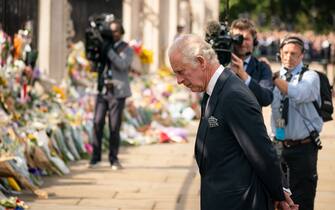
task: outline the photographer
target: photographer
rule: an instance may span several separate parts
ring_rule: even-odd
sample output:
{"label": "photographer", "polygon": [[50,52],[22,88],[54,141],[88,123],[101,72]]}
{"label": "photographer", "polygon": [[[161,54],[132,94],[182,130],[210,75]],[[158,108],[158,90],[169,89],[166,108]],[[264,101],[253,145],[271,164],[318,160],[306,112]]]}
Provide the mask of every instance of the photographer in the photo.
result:
{"label": "photographer", "polygon": [[103,134],[103,130],[105,123],[105,116],[108,112],[109,124],[109,160],[113,170],[121,169],[122,167],[118,159],[118,154],[120,142],[120,130],[122,118],[122,113],[125,106],[125,101],[127,97],[131,96],[131,92],[128,75],[129,70],[133,57],[133,51],[126,42],[122,41],[122,35],[125,33],[121,22],[114,20],[110,22],[111,41],[104,37],[104,41],[102,51],[103,65],[98,71],[98,94],[96,100],[96,104],[94,118],[94,131],[93,154],[90,163],[90,167],[96,166],[101,160],[101,147]]}
{"label": "photographer", "polygon": [[254,48],[257,44],[257,33],[254,24],[250,20],[246,19],[238,19],[233,21],[231,25],[230,32],[232,36],[241,35],[243,36],[243,43],[240,45],[234,43],[231,64],[231,68],[245,83],[254,94],[256,96],[258,103],[262,106],[267,106],[271,103],[273,98],[272,89],[273,86],[272,81],[272,72],[269,65],[264,62],[260,61],[252,55]]}
{"label": "photographer", "polygon": [[305,67],[303,62],[304,52],[304,40],[298,36],[289,35],[284,38],[280,45],[280,54],[281,66],[280,71],[274,74],[273,79],[275,87],[273,91],[274,95],[274,99],[271,105],[272,111],[271,122],[272,130],[275,135],[275,140],[283,146],[281,155],[284,163],[287,165],[288,169],[289,186],[292,191],[292,199],[299,205],[301,210],[313,210],[318,177],[317,168],[318,151],[320,144],[319,134],[323,126],[323,122],[312,102],[316,100],[319,107],[321,103],[320,88],[320,80],[318,74],[314,71],[309,70]]}

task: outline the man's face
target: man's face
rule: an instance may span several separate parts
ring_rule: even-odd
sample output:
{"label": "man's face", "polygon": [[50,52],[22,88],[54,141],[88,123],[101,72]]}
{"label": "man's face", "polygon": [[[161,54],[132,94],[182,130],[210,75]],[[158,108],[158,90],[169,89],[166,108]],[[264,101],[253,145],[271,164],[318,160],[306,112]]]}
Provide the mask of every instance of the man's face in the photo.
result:
{"label": "man's face", "polygon": [[248,54],[253,52],[254,43],[253,42],[253,37],[249,30],[232,29],[231,32],[231,33],[233,36],[238,35],[242,35],[243,37],[243,43],[240,45],[234,45],[234,53],[239,56],[239,57],[244,56]]}
{"label": "man's face", "polygon": [[122,35],[120,31],[120,28],[118,24],[116,23],[112,23],[111,25],[111,29],[113,36],[114,41],[119,41],[121,39]]}
{"label": "man's face", "polygon": [[178,84],[182,84],[188,88],[193,92],[201,92],[205,91],[206,88],[204,82],[205,84],[205,71],[198,62],[194,65],[193,65],[189,63],[184,63],[180,52],[175,52],[170,55],[170,63],[173,70],[175,74],[177,81]]}
{"label": "man's face", "polygon": [[281,61],[283,66],[288,69],[292,69],[296,67],[302,60],[303,58],[303,54],[300,46],[296,44],[292,43],[291,43],[284,45],[280,51]]}

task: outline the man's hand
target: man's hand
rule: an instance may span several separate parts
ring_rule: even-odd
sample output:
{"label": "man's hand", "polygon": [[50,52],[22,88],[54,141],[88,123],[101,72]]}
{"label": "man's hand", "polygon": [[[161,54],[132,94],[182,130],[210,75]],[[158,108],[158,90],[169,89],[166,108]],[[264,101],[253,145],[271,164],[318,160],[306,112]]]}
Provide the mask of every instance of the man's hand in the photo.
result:
{"label": "man's hand", "polygon": [[248,79],[248,75],[244,69],[243,66],[243,60],[242,60],[233,53],[232,52],[231,61],[231,69],[244,81]]}
{"label": "man's hand", "polygon": [[290,198],[290,194],[289,193],[284,191],[285,199],[285,201],[276,201],[275,204],[275,209],[278,210],[297,210],[299,209],[299,205],[298,204],[294,204],[293,200]]}
{"label": "man's hand", "polygon": [[272,79],[273,79],[273,83],[280,91],[282,93],[286,95],[288,94],[288,82],[285,80],[279,78],[279,72],[275,72],[277,73],[274,73]]}
{"label": "man's hand", "polygon": [[280,72],[278,71],[272,74],[272,79],[273,83],[276,79],[280,78]]}

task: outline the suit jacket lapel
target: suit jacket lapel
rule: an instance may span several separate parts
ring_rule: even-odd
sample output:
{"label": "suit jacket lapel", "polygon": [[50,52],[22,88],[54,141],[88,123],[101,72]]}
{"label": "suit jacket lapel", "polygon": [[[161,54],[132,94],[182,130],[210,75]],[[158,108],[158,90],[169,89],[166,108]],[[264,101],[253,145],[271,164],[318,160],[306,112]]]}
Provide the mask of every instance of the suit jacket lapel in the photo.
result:
{"label": "suit jacket lapel", "polygon": [[202,164],[204,145],[204,141],[206,136],[207,126],[206,120],[205,117],[205,111],[206,103],[208,99],[209,96],[205,93],[201,103],[201,118],[199,126],[197,133],[195,145],[195,154],[196,160],[198,164],[199,168],[199,172],[203,175],[204,171],[203,170]]}
{"label": "suit jacket lapel", "polygon": [[251,55],[251,58],[247,66],[246,72],[250,75],[252,74],[255,68],[256,62],[255,64],[255,60]]}
{"label": "suit jacket lapel", "polygon": [[[211,116],[217,104],[219,96],[219,94],[223,87],[227,78],[233,73],[227,68],[225,68],[225,69],[218,79],[217,83],[216,83],[213,91],[207,108],[206,115],[205,115],[204,111],[202,112],[202,114],[200,124],[198,130],[195,148],[195,153],[200,172],[202,174],[204,173],[205,169],[203,163],[203,162],[205,158],[204,153],[206,152],[204,149],[207,134],[208,126],[208,117]],[[203,99],[202,103],[203,111],[204,110],[205,110],[206,103]]]}

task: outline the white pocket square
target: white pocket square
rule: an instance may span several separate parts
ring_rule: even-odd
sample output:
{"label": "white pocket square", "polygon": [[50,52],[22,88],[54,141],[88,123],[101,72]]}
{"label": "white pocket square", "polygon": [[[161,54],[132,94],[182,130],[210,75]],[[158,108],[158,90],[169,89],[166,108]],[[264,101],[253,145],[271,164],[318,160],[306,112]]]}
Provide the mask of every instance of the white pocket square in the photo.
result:
{"label": "white pocket square", "polygon": [[208,119],[209,126],[210,128],[217,127],[219,126],[218,121],[218,119],[212,116],[211,115]]}

